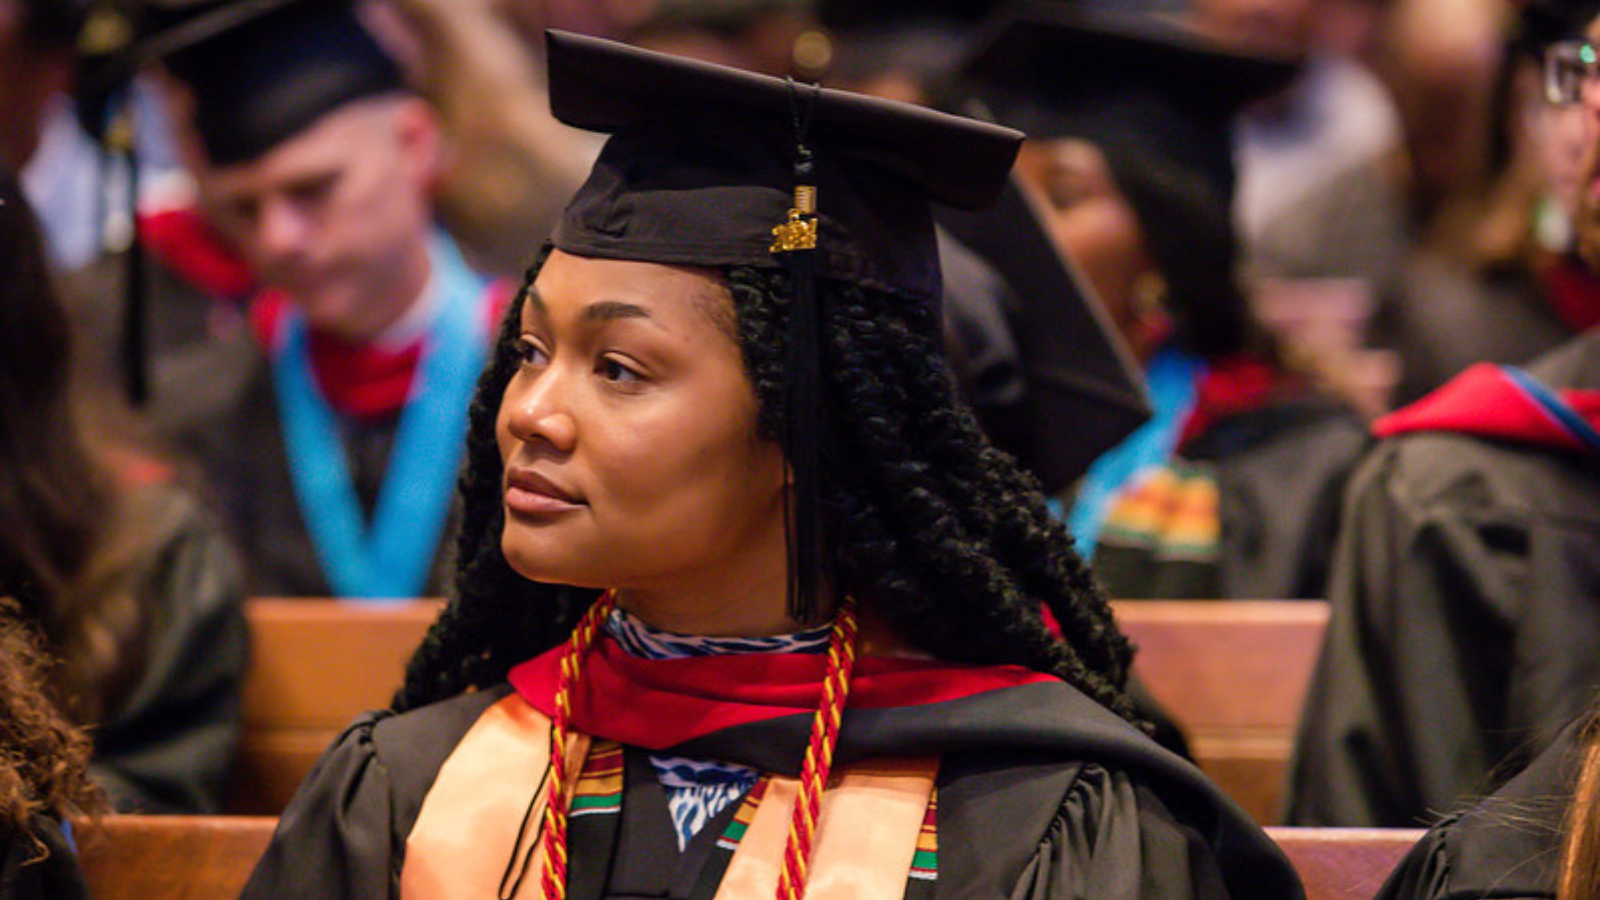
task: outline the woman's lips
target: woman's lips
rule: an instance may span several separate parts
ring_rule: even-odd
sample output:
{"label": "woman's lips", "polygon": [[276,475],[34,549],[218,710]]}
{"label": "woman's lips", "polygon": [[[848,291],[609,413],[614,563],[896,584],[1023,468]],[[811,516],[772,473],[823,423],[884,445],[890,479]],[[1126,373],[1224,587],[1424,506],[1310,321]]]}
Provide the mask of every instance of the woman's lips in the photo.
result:
{"label": "woman's lips", "polygon": [[560,486],[548,478],[531,470],[514,470],[508,473],[506,481],[505,502],[507,509],[513,513],[530,516],[545,516],[574,510],[584,505],[575,493]]}

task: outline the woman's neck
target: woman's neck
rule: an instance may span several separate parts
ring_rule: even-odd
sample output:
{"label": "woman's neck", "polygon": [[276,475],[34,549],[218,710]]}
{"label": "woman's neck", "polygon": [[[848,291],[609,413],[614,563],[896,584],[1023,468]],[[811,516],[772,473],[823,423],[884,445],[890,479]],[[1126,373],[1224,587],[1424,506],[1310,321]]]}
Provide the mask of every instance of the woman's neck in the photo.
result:
{"label": "woman's neck", "polygon": [[626,588],[615,591],[618,606],[654,628],[675,634],[717,637],[742,636],[750,637],[793,633],[818,623],[799,622],[788,616],[786,587],[780,583],[745,589],[718,591],[683,591],[667,589]]}

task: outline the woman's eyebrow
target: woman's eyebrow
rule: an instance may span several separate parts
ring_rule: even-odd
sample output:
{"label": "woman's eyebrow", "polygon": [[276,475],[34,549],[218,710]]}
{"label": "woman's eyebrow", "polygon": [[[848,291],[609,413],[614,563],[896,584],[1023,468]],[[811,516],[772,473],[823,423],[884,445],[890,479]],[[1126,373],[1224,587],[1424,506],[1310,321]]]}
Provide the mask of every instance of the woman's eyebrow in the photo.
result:
{"label": "woman's eyebrow", "polygon": [[535,287],[530,284],[525,293],[526,304],[532,307],[533,312],[543,317],[548,317],[548,309],[545,303]]}
{"label": "woman's eyebrow", "polygon": [[[600,323],[622,319],[652,319],[652,313],[645,306],[619,301],[602,300],[594,303],[584,309],[582,317],[585,323]],[[549,310],[536,288],[530,286],[525,293],[527,310],[542,318],[548,318]]]}
{"label": "woman's eyebrow", "polygon": [[587,322],[601,322],[634,318],[651,318],[651,312],[644,307],[634,304],[616,301],[599,301],[589,306],[584,310],[583,319]]}

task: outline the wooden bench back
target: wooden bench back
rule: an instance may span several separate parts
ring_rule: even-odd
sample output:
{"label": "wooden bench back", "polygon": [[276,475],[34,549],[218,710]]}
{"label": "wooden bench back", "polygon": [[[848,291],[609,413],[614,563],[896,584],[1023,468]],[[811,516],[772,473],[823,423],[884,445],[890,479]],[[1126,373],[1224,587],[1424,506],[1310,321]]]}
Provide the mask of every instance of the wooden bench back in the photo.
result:
{"label": "wooden bench back", "polygon": [[[271,838],[276,821],[273,817],[107,816],[96,828],[80,824],[77,830],[81,858],[94,900],[223,900],[236,897]],[[1283,848],[1307,887],[1307,900],[1368,900],[1421,834],[1420,830],[1271,828],[1267,832]]]}
{"label": "wooden bench back", "polygon": [[277,820],[273,817],[207,816],[125,816],[105,816],[98,825],[80,823],[74,828],[80,857],[93,900],[230,900],[237,897],[270,840]]}
{"label": "wooden bench back", "polygon": [[[1134,668],[1151,692],[1185,726],[1200,766],[1263,825],[1274,821],[1294,731],[1328,616],[1326,604],[1319,601],[1120,601],[1114,604],[1120,624],[1140,649]],[[386,706],[402,678],[404,665],[441,608],[440,601],[429,599],[378,604],[324,599],[252,598],[245,608],[252,631],[252,660],[244,691],[244,727],[227,811],[238,814],[277,815],[321,753],[358,712]]]}
{"label": "wooden bench back", "polygon": [[1409,829],[1323,828],[1272,827],[1266,830],[1290,859],[1305,886],[1307,900],[1371,900],[1393,870],[1424,832]]}
{"label": "wooden bench back", "polygon": [[243,691],[243,726],[227,808],[230,813],[268,815],[279,814],[318,757],[359,712],[387,706],[403,678],[404,666],[442,607],[440,601],[428,599],[376,603],[319,599],[250,598],[245,605],[251,632],[251,661]]}
{"label": "wooden bench back", "polygon": [[1324,601],[1119,601],[1113,604],[1121,628],[1138,647],[1134,670],[1152,695],[1177,719],[1189,736],[1190,748],[1202,769],[1262,824],[1276,822],[1294,734],[1328,619],[1328,606]]}

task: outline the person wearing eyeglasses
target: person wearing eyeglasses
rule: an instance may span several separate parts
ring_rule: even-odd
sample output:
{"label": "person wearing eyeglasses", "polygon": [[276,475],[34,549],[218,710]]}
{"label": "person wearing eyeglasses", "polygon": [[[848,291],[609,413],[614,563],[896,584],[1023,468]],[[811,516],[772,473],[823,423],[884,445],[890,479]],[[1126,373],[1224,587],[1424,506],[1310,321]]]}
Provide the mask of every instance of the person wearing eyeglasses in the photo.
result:
{"label": "person wearing eyeglasses", "polygon": [[[1490,792],[1555,741],[1562,728],[1589,705],[1600,682],[1600,404],[1600,327],[1593,327],[1523,368],[1478,363],[1421,400],[1374,422],[1373,430],[1381,439],[1351,481],[1329,591],[1333,615],[1300,727],[1286,815],[1290,824],[1420,826]],[[1574,211],[1576,259],[1591,272],[1600,271],[1600,81],[1591,51],[1572,55],[1565,43],[1545,51],[1548,102],[1573,106],[1583,115],[1583,160]],[[1497,884],[1498,853],[1466,860],[1462,833],[1498,820],[1526,838],[1559,820],[1559,811],[1519,793],[1528,803],[1505,803],[1487,815],[1445,818],[1440,835],[1413,861],[1436,878],[1410,881],[1423,895],[1482,896],[1455,892],[1468,883]],[[1569,34],[1600,41],[1600,1],[1543,0],[1523,11],[1524,16],[1554,17],[1569,23]],[[1515,870],[1523,878],[1540,869],[1533,866]]]}

